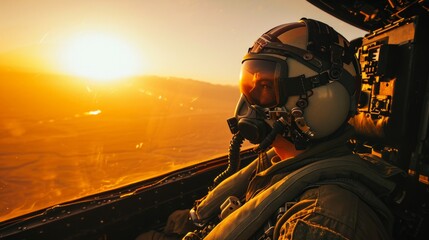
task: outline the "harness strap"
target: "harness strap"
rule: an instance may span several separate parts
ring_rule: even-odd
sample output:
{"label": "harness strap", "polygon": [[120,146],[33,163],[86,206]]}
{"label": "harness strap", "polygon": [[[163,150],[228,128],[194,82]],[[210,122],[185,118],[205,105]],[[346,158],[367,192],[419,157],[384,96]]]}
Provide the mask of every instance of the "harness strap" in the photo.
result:
{"label": "harness strap", "polygon": [[326,84],[329,83],[329,75],[326,71],[324,73],[309,77],[306,78],[305,75],[301,75],[296,77],[292,77],[285,79],[281,79],[281,81],[285,81],[288,83],[282,85],[286,85],[283,90],[286,96],[290,96],[301,95],[306,94],[309,90]]}
{"label": "harness strap", "polygon": [[[306,78],[304,75],[289,78],[281,79],[281,81],[286,81],[288,84],[283,84],[284,86],[283,90],[286,96],[290,96],[301,95],[305,94],[308,91],[312,89],[320,86],[325,85],[331,81],[330,73],[324,71],[323,73]],[[336,80],[345,87],[351,97],[354,93],[355,89],[355,82],[354,78],[350,73],[346,71],[342,71],[340,75],[343,75]]]}

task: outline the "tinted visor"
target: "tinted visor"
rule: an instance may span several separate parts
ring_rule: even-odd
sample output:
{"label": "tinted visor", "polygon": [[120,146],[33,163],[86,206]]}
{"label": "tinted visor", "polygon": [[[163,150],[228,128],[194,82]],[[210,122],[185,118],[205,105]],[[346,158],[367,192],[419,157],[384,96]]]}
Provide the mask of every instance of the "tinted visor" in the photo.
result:
{"label": "tinted visor", "polygon": [[242,93],[250,104],[269,108],[277,106],[279,102],[278,79],[280,74],[280,70],[281,66],[277,62],[273,61],[257,59],[251,59],[243,61],[242,65],[240,77],[240,89]]}

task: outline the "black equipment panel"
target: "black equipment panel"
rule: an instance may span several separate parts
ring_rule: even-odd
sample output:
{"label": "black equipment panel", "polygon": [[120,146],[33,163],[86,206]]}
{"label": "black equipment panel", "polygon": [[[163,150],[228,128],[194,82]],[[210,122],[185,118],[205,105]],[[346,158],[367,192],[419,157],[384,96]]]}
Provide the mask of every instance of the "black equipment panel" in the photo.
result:
{"label": "black equipment panel", "polygon": [[395,227],[395,238],[400,239],[425,239],[429,233],[427,226],[429,222],[429,138],[429,46],[429,18],[427,14],[400,20],[368,34],[363,38],[355,41],[354,44],[358,45],[357,54],[362,71],[362,87],[358,107],[360,112],[349,122],[355,127],[358,134],[353,143],[357,152],[371,152],[402,168],[408,175],[398,181],[398,190],[404,193],[402,198],[391,206],[398,221]]}

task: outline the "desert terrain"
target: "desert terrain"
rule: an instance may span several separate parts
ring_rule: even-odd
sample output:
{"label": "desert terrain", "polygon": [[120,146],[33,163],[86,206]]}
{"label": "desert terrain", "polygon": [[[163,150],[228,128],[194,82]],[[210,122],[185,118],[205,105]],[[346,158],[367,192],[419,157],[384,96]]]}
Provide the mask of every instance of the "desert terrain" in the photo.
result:
{"label": "desert terrain", "polygon": [[168,171],[215,157],[226,154],[231,136],[225,120],[233,116],[235,105],[239,95],[238,87],[211,84],[207,82],[185,79],[148,76],[132,78],[109,84],[96,84],[84,79],[58,75],[18,72],[3,70],[0,75],[0,222],[27,212],[155,176]]}

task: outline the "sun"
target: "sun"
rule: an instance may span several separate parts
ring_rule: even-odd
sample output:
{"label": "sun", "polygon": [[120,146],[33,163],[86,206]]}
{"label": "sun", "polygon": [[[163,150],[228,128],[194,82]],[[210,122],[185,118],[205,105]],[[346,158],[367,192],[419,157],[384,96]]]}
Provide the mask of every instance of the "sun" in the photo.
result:
{"label": "sun", "polygon": [[104,33],[98,33],[93,32],[89,33],[81,34],[72,39],[67,43],[61,56],[64,69],[67,73],[78,76],[88,78],[95,81],[102,82],[107,82],[135,75],[141,70],[141,66],[137,52],[132,49],[131,45],[124,40],[113,35]]}

